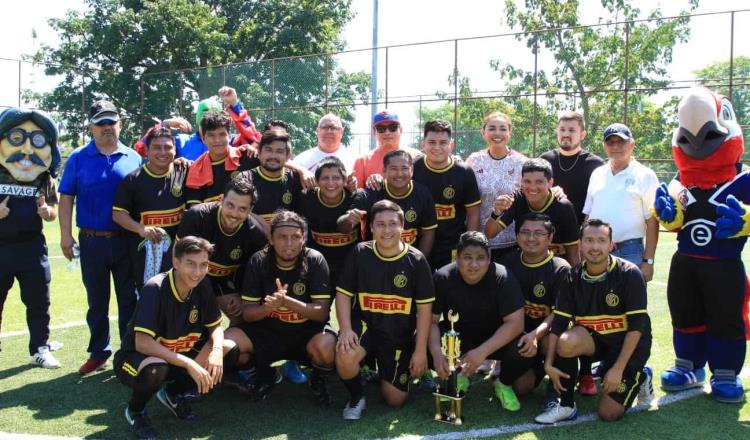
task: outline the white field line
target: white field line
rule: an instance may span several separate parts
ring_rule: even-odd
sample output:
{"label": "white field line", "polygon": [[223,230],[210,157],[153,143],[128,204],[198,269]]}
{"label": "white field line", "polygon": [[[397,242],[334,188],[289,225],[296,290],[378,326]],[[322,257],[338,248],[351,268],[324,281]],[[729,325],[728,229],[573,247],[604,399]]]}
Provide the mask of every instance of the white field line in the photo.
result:
{"label": "white field line", "polygon": [[[69,328],[83,326],[87,325],[86,321],[79,321],[69,322],[52,326],[51,325],[50,330],[56,330]],[[29,334],[28,330],[21,330],[17,331],[5,332],[0,333],[0,338],[14,337],[27,335]],[[109,319],[111,321],[117,321],[118,316],[110,316]],[[0,440],[5,438],[0,436]]]}

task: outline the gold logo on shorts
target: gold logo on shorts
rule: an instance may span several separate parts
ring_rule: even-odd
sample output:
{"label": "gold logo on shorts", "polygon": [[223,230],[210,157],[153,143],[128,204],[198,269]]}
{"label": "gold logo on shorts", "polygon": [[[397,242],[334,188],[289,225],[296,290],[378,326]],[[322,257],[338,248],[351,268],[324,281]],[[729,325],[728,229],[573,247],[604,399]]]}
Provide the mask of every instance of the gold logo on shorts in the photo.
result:
{"label": "gold logo on shorts", "polygon": [[455,196],[455,192],[454,188],[450,187],[445,187],[442,194],[445,199],[451,199]]}
{"label": "gold logo on shorts", "polygon": [[621,382],[618,386],[616,390],[617,393],[624,393],[626,390],[626,384],[625,382]]}
{"label": "gold logo on shorts", "polygon": [[546,290],[543,284],[539,283],[533,287],[533,294],[537,297],[541,298],[541,297],[545,296],[546,292]]}
{"label": "gold logo on shorts", "polygon": [[407,383],[408,379],[408,375],[406,373],[402,373],[399,377],[399,383],[403,385]]}
{"label": "gold logo on shorts", "polygon": [[282,201],[284,204],[289,205],[292,203],[293,196],[291,192],[290,191],[286,191],[282,196]]}
{"label": "gold logo on shorts", "polygon": [[611,292],[607,294],[605,298],[606,304],[611,307],[614,307],[618,305],[620,300],[619,299],[619,298],[614,292],[610,291]]}
{"label": "gold logo on shorts", "polygon": [[406,276],[403,274],[399,274],[395,276],[393,280],[394,286],[399,287],[397,288],[402,288],[406,286],[408,280]]}
{"label": "gold logo on shorts", "polygon": [[292,288],[292,292],[296,295],[301,295],[305,293],[306,289],[306,287],[304,283],[300,282],[297,282],[293,284]]}
{"label": "gold logo on shorts", "polygon": [[238,260],[242,255],[242,249],[239,247],[237,247],[230,252],[230,258],[233,260]]}
{"label": "gold logo on shorts", "polygon": [[417,213],[412,209],[408,209],[410,210],[406,211],[405,216],[406,221],[411,222],[412,222],[416,221],[417,217]]}
{"label": "gold logo on shorts", "polygon": [[190,311],[188,319],[191,324],[195,324],[198,320],[199,315],[199,311],[195,308]]}

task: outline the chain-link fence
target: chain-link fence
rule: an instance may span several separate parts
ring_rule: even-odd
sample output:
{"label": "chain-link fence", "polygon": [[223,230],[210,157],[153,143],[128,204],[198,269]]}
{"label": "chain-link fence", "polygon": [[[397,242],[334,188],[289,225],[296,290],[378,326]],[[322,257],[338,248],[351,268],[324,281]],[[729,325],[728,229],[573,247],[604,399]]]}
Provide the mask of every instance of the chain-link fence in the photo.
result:
{"label": "chain-link fence", "polygon": [[[362,153],[373,146],[370,125],[372,111],[387,108],[399,114],[404,128],[401,144],[416,145],[421,137],[420,128],[427,119],[440,117],[453,122],[458,153],[464,156],[485,146],[480,133],[482,117],[491,110],[505,110],[513,120],[512,148],[533,156],[556,146],[555,129],[559,112],[566,110],[586,110],[589,135],[584,147],[601,154],[601,130],[611,122],[627,122],[636,134],[636,155],[650,162],[664,177],[674,171],[671,158],[671,132],[676,125],[676,102],[683,90],[701,82],[731,97],[741,125],[750,135],[750,47],[737,42],[750,40],[750,9],[688,16],[600,24],[572,29],[546,29],[531,33],[517,33],[269,60],[194,69],[146,73],[135,79],[136,89],[119,92],[140,99],[121,99],[120,104],[131,117],[131,135],[152,124],[152,119],[181,115],[193,121],[196,102],[215,95],[221,86],[233,86],[258,126],[272,119],[281,119],[291,125],[295,153],[314,146],[316,121],[325,113],[334,112],[345,120],[345,145]],[[39,94],[57,89],[60,84],[80,88],[80,114],[55,114],[59,118],[84,123],[88,104],[102,92],[95,87],[103,82],[88,80],[103,72],[76,73],[49,77],[43,73],[45,66],[13,60],[0,60],[0,66],[10,77],[6,84],[17,84],[17,95],[6,90],[0,97],[0,106],[34,105]],[[556,35],[565,50],[594,50],[577,44],[575,30],[596,31],[623,42],[613,52],[607,81],[588,83],[581,87],[573,76],[561,87],[552,83],[555,72],[569,74],[553,50],[533,41],[544,35]],[[648,50],[655,50],[640,32],[678,21],[689,28],[689,37],[677,43],[646,76],[641,74],[639,61]],[[696,71],[718,62],[726,62],[726,66],[696,78]],[[379,62],[376,73],[372,69],[373,51],[377,51]],[[377,100],[371,100],[371,82],[375,86]],[[118,102],[117,92],[103,93]]]}

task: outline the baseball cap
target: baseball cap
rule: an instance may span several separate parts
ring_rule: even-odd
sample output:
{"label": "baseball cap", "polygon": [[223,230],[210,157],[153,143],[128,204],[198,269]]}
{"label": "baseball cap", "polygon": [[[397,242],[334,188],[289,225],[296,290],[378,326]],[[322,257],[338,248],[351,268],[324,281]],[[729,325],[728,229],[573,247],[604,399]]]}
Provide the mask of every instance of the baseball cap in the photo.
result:
{"label": "baseball cap", "polygon": [[626,125],[619,123],[615,123],[608,126],[604,131],[603,140],[605,140],[611,136],[617,136],[624,140],[629,140],[633,138],[632,132],[630,130]]}
{"label": "baseball cap", "polygon": [[116,106],[111,101],[105,100],[100,100],[93,103],[89,110],[88,118],[90,124],[96,124],[102,121],[107,120],[114,122],[116,122],[120,120],[119,112]]}
{"label": "baseball cap", "polygon": [[376,126],[388,123],[392,123],[399,124],[399,119],[397,114],[388,111],[387,109],[376,114],[373,118],[373,126]]}

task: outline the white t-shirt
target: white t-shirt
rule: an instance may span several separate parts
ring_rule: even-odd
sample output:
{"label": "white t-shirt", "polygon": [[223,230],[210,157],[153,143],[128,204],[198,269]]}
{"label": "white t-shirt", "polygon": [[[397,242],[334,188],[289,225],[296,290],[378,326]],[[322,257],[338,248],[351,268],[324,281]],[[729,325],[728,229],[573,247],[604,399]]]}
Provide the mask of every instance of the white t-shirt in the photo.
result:
{"label": "white t-shirt", "polygon": [[[480,216],[480,230],[484,231],[485,224],[493,211],[495,199],[500,195],[512,194],[520,188],[521,178],[521,170],[524,162],[528,160],[526,156],[514,150],[509,150],[508,154],[501,159],[495,159],[489,155],[488,150],[484,150],[472,153],[465,161],[474,171],[481,195]],[[507,247],[515,244],[516,240],[514,227],[512,223],[495,237],[489,241],[492,247]]]}
{"label": "white t-shirt", "polygon": [[312,172],[314,172],[319,162],[326,157],[331,156],[338,157],[343,163],[346,169],[347,174],[351,174],[353,170],[353,165],[356,158],[355,153],[348,151],[350,150],[342,145],[333,153],[326,153],[317,146],[307,150],[299,154],[293,158],[292,162],[298,165],[306,168]]}
{"label": "white t-shirt", "polygon": [[631,239],[644,238],[646,230],[645,221],[651,217],[649,209],[652,205],[659,182],[654,172],[634,159],[632,159],[628,167],[614,175],[609,163],[595,169],[591,175],[583,211],[590,218],[600,219],[612,225],[613,241],[619,242]]}

